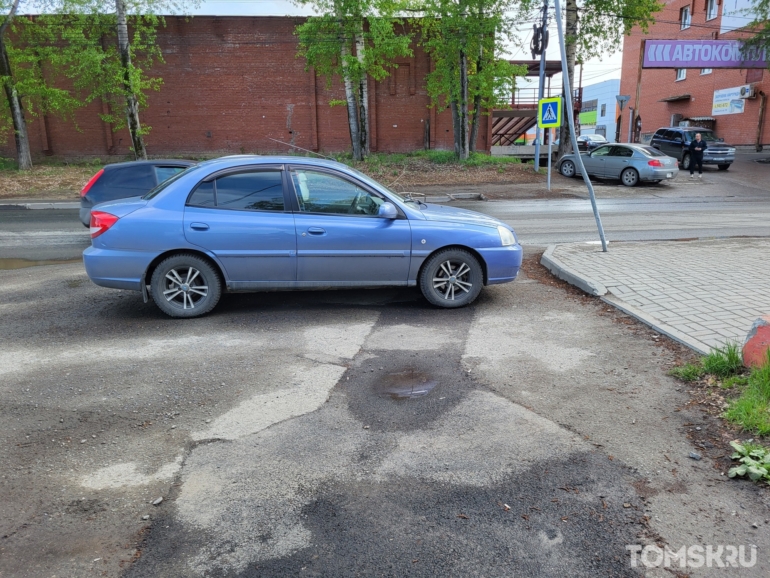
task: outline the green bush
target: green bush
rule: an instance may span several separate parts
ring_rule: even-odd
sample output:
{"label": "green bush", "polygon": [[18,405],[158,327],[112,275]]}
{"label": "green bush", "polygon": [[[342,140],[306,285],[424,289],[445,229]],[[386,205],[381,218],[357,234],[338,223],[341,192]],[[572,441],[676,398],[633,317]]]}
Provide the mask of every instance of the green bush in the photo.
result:
{"label": "green bush", "polygon": [[739,397],[730,403],[724,415],[727,420],[740,426],[745,430],[754,432],[760,435],[770,435],[770,350],[768,350],[766,363],[761,368],[753,368],[750,373],[744,390]]}

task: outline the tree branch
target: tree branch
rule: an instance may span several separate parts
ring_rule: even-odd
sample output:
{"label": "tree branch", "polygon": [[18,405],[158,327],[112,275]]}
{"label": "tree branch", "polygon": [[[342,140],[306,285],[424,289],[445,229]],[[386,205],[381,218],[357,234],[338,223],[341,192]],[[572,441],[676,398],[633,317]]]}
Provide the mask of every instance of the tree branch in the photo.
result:
{"label": "tree branch", "polygon": [[14,0],[14,2],[9,13],[0,27],[0,38],[4,37],[5,32],[13,19],[17,11],[20,1],[21,0]]}

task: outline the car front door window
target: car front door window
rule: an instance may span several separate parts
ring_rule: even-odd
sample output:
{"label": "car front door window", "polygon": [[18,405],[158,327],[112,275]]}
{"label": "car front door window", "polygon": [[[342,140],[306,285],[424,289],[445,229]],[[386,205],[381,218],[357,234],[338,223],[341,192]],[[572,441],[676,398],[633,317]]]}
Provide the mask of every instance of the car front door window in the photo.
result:
{"label": "car front door window", "polygon": [[299,206],[300,212],[358,216],[377,216],[379,207],[385,200],[371,193],[355,183],[331,174],[320,172],[298,169],[294,169],[291,174]]}

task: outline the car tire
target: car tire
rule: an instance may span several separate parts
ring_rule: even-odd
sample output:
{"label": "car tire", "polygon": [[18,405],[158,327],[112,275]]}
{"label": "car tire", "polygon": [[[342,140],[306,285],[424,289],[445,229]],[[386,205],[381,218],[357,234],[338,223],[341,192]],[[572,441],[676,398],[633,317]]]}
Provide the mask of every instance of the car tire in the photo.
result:
{"label": "car tire", "polygon": [[193,254],[178,254],[163,260],[154,270],[151,280],[151,294],[157,306],[166,314],[175,318],[194,318],[210,312],[217,304],[221,295],[221,282],[218,273],[209,262]]}
{"label": "car tire", "polygon": [[461,249],[447,249],[434,254],[426,262],[421,271],[419,282],[420,289],[425,298],[433,305],[445,308],[459,308],[470,304],[477,298],[482,288],[484,280],[483,270],[477,258],[468,251]]}
{"label": "car tire", "polygon": [[628,187],[632,187],[637,185],[639,181],[639,174],[635,169],[631,168],[626,168],[621,172],[620,179],[622,184]]}
{"label": "car tire", "polygon": [[686,152],[683,156],[681,166],[682,170],[689,170],[691,159],[690,154]]}
{"label": "car tire", "polygon": [[729,164],[718,164],[718,170],[723,171],[724,171],[728,170],[731,165],[731,164],[727,163]]}
{"label": "car tire", "polygon": [[564,176],[568,178],[575,177],[576,173],[576,168],[574,163],[569,160],[565,160],[567,161],[562,162],[559,168],[559,172]]}

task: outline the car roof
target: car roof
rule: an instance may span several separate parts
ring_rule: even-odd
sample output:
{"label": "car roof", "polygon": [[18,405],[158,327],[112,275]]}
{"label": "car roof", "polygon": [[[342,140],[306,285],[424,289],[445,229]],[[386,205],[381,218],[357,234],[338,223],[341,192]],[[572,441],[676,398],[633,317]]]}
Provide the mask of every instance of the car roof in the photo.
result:
{"label": "car roof", "polygon": [[352,170],[348,165],[331,159],[299,156],[283,155],[231,155],[209,160],[199,163],[199,166],[205,166],[211,168],[224,168],[235,167],[245,164],[279,164],[306,165],[318,167],[323,167],[349,171]]}
{"label": "car roof", "polygon": [[188,167],[197,164],[196,161],[175,159],[154,159],[150,160],[141,160],[107,164],[103,167],[105,171],[132,166],[141,166],[145,165],[158,166],[179,166]]}
{"label": "car roof", "polygon": [[713,129],[707,128],[706,127],[692,126],[683,127],[663,127],[656,130],[681,130],[681,131],[698,129],[696,130],[703,131],[714,132]]}

